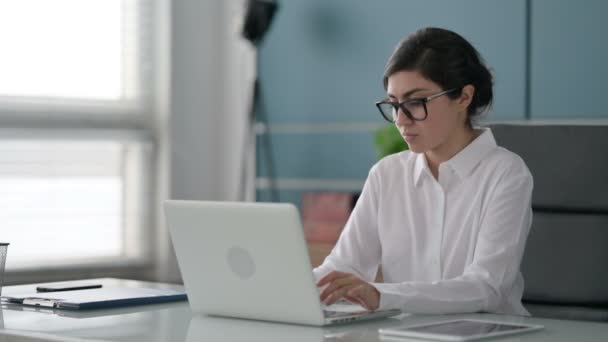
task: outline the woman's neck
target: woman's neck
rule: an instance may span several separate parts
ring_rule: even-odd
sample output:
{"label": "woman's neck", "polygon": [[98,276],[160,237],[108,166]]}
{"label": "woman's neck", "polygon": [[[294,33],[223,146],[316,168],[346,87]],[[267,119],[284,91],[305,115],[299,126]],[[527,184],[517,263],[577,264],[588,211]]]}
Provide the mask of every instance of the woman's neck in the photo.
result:
{"label": "woman's neck", "polygon": [[468,128],[464,130],[460,130],[435,149],[425,152],[425,156],[427,160],[430,170],[436,180],[438,178],[439,165],[444,162],[450,159],[459,152],[471,143],[480,133],[471,128]]}

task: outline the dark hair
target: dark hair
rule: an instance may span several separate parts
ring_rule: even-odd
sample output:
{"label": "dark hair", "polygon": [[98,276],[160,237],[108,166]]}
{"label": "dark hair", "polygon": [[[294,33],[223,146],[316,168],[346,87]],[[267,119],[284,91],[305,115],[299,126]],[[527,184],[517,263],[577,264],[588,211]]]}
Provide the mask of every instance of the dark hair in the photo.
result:
{"label": "dark hair", "polygon": [[446,95],[453,99],[459,97],[463,86],[470,84],[475,87],[475,92],[467,113],[467,125],[471,128],[476,117],[480,115],[491,106],[493,95],[493,77],[476,49],[466,40],[456,33],[445,29],[429,27],[418,30],[400,42],[388,60],[385,70],[383,81],[386,90],[388,83],[388,78],[399,71],[417,71],[424,77],[439,85],[445,90],[456,88],[461,89]]}

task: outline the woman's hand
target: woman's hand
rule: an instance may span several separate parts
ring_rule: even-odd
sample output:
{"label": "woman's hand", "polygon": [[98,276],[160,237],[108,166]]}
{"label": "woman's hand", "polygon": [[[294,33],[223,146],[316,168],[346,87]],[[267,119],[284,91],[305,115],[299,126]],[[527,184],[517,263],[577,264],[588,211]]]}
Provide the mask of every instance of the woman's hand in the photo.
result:
{"label": "woman's hand", "polygon": [[322,291],[320,297],[321,301],[326,305],[330,305],[343,298],[355,303],[359,304],[368,310],[373,311],[379,307],[380,294],[376,288],[352,274],[336,271],[332,271],[320,279],[316,286],[321,287],[325,287]]}

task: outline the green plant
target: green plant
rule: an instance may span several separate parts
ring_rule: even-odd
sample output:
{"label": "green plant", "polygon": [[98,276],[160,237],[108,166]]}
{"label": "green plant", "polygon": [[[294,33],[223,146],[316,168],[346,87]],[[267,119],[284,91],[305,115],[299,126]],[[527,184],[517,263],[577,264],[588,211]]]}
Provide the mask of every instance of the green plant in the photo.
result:
{"label": "green plant", "polygon": [[374,141],[375,145],[379,158],[382,158],[388,155],[406,150],[408,149],[408,147],[402,136],[394,125],[388,125],[376,131],[374,137]]}

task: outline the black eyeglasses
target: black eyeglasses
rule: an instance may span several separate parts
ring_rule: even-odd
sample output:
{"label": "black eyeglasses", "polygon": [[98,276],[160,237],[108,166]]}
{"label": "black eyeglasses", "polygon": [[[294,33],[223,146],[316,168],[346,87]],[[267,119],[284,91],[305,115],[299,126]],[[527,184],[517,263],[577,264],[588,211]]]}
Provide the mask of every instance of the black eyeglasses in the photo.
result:
{"label": "black eyeglasses", "polygon": [[452,89],[446,90],[429,96],[424,98],[418,98],[400,102],[395,102],[387,100],[384,100],[376,102],[376,106],[379,110],[383,118],[393,124],[397,119],[399,114],[399,107],[405,115],[410,119],[416,121],[422,121],[426,119],[428,115],[427,106],[427,102],[449,93],[459,90],[461,88],[454,88]]}

